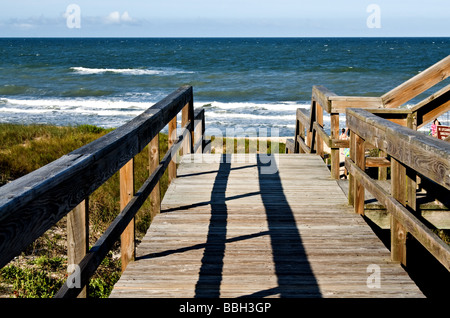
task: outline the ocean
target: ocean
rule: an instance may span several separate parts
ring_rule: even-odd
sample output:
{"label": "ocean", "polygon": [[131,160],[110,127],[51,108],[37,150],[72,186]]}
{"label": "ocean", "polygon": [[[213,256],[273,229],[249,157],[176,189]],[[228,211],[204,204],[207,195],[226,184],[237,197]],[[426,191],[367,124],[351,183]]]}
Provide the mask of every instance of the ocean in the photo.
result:
{"label": "ocean", "polygon": [[[310,107],[312,85],[323,85],[338,95],[380,96],[450,54],[450,38],[22,38],[2,38],[0,42],[0,123],[72,125],[91,124],[106,128],[119,127],[182,85],[193,85],[195,107],[205,107],[206,127],[219,129],[224,132],[229,128],[258,129],[262,128],[275,129],[280,136],[293,136],[295,127],[295,109]],[[408,103],[413,104],[421,100],[432,92],[427,92]],[[449,124],[448,113],[439,118],[442,124]],[[444,86],[445,82],[433,87],[434,91]],[[341,123],[345,126],[345,116],[341,116]],[[325,117],[325,130],[330,122]]]}

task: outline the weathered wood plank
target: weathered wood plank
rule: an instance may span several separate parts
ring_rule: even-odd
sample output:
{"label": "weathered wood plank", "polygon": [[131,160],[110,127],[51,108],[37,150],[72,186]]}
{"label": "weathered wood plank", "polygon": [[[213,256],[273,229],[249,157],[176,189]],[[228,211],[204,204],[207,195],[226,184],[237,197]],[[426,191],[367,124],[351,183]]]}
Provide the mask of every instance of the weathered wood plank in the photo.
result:
{"label": "weathered wood plank", "polygon": [[[134,182],[134,159],[131,159],[125,166],[120,169],[120,210],[123,211],[128,204],[132,199],[135,193]],[[128,263],[134,261],[135,255],[135,219],[133,218],[125,229],[121,236],[121,260],[122,272],[127,268]]]}
{"label": "weathered wood plank", "polygon": [[[351,212],[345,196],[335,181],[330,178],[328,170],[320,157],[306,154],[277,155],[277,170],[270,174],[261,174],[262,162],[256,155],[241,157],[241,162],[234,157],[195,154],[182,157],[178,170],[178,177],[170,185],[163,200],[161,214],[157,216],[137,249],[137,260],[128,267],[113,290],[111,297],[194,297],[217,294],[224,297],[424,297],[401,267],[389,261],[389,252],[374,234],[361,217]],[[380,289],[369,288],[367,282],[370,274],[367,270],[370,264],[377,264],[382,272]]]}
{"label": "weathered wood plank", "polygon": [[312,91],[312,99],[314,100],[323,107],[326,112],[331,113],[331,103],[330,98],[336,96],[336,94],[332,92],[325,87],[320,85],[316,86],[313,86]]}
{"label": "weathered wood plank", "polygon": [[[89,201],[87,199],[83,201],[73,210],[67,215],[67,247],[68,269],[68,274],[70,275],[76,271],[78,264],[85,256],[89,248]],[[78,298],[87,298],[87,289],[86,287],[81,290]]]}

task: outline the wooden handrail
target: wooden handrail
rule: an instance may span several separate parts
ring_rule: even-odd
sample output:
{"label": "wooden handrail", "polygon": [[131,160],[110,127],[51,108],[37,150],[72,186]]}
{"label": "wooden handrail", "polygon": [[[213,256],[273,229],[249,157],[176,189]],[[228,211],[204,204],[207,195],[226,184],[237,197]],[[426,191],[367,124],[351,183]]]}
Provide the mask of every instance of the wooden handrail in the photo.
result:
{"label": "wooden handrail", "polygon": [[450,111],[450,84],[428,97],[422,101],[411,107],[411,111],[414,115],[416,127],[418,129],[431,122],[436,118],[448,111]]}
{"label": "wooden handrail", "polygon": [[386,93],[381,98],[385,107],[388,108],[397,107],[412,99],[427,90],[431,87],[447,78],[450,74],[450,55],[445,58],[425,70],[417,75]]}
{"label": "wooden handrail", "polygon": [[[380,97],[346,96],[339,96],[322,85],[312,87],[311,107],[309,113],[303,109],[298,109],[296,116],[296,130],[294,138],[294,153],[302,152],[317,153],[323,157],[322,142],[330,148],[331,156],[331,176],[336,179],[340,179],[340,148],[348,148],[348,141],[339,140],[340,131],[339,124],[339,115],[349,108],[367,109],[374,113],[395,123],[414,129],[418,129],[440,115],[450,110],[450,85],[448,85],[416,105],[409,109],[394,108],[413,98],[449,76],[450,72],[450,55],[411,79]],[[323,110],[330,114],[330,136],[326,135],[323,126]]]}
{"label": "wooden handrail", "polygon": [[391,122],[362,109],[347,109],[347,124],[350,130],[353,131],[367,142],[382,150],[411,168],[442,186],[450,190],[450,144],[436,138],[431,137],[410,129]]}
{"label": "wooden handrail", "polygon": [[[415,185],[416,174],[419,174],[432,180],[445,189],[450,195],[450,144],[444,141],[424,135],[418,132],[391,122],[362,109],[347,109],[347,123],[352,137],[350,145],[350,158],[346,158],[345,165],[350,175],[349,200],[358,214],[364,214],[364,190],[368,191],[391,213],[391,257],[393,261],[398,261],[406,265],[406,232],[410,233],[442,264],[450,271],[450,247],[445,243],[410,212],[416,208]],[[391,195],[383,189],[365,173],[365,166],[364,143],[370,143],[387,153],[391,158]]]}
{"label": "wooden handrail", "polygon": [[[106,135],[66,155],[47,165],[0,188],[0,268],[4,266],[14,257],[76,207],[86,201],[90,194],[129,162],[151,142],[168,123],[176,120],[176,115],[183,110],[181,135],[176,139],[165,156],[136,194],[132,194],[131,199],[101,238],[87,254],[79,264],[82,286],[86,284],[93,273],[113,244],[133,218],[141,205],[150,194],[169,164],[174,164],[172,157],[181,146],[184,139],[189,141],[187,152],[191,152],[194,146],[198,144],[197,150],[203,151],[204,139],[204,110],[197,110],[194,116],[193,103],[193,90],[191,86],[182,86],[129,122]],[[66,283],[57,296],[62,297],[74,296],[80,292],[80,288],[69,288]],[[200,136],[194,136],[194,127],[202,125]]]}

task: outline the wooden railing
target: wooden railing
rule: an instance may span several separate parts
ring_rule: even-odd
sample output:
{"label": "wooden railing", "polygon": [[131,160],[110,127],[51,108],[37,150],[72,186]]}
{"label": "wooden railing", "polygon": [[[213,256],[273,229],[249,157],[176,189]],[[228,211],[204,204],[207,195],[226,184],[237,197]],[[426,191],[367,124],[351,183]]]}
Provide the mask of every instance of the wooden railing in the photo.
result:
{"label": "wooden railing", "polygon": [[[295,135],[293,140],[287,140],[287,152],[300,153],[316,153],[324,158],[323,143],[330,148],[331,166],[331,176],[338,180],[340,176],[340,148],[349,148],[348,140],[339,140],[340,131],[339,120],[340,114],[345,114],[346,108],[354,108],[367,109],[381,117],[410,128],[417,129],[430,122],[435,118],[450,110],[450,84],[410,108],[397,108],[450,76],[450,55],[442,60],[380,97],[339,96],[322,86],[314,86],[312,90],[311,106],[309,111],[305,109],[297,109]],[[323,128],[323,116],[325,110],[330,115],[330,135]]]}
{"label": "wooden railing", "polygon": [[[350,157],[346,158],[345,165],[349,172],[349,201],[354,207],[356,213],[364,214],[365,190],[369,191],[381,204],[385,206],[391,217],[391,259],[406,265],[406,239],[407,233],[411,233],[434,257],[450,271],[450,247],[444,242],[416,217],[416,184],[417,176],[430,179],[445,192],[444,196],[448,198],[450,194],[450,143],[442,140],[425,135],[406,127],[401,126],[362,109],[347,109],[347,124],[350,130]],[[390,172],[391,191],[386,191],[377,180],[371,178],[365,171],[366,164],[365,145],[374,145],[391,157]]]}
{"label": "wooden railing", "polygon": [[[4,266],[63,217],[68,215],[68,264],[72,266],[73,273],[55,297],[76,297],[82,292],[99,265],[118,239],[121,238],[122,269],[134,258],[134,217],[147,198],[151,196],[153,213],[158,213],[160,204],[159,189],[159,179],[168,168],[169,181],[176,177],[176,163],[174,159],[179,150],[185,153],[202,152],[205,144],[204,135],[204,109],[193,111],[193,87],[185,86],[180,88],[126,124],[93,142],[72,152],[41,168],[0,188],[0,268]],[[121,211],[99,240],[88,251],[88,199],[90,194],[118,171],[120,171],[120,201]],[[150,176],[138,191],[134,192],[133,158],[144,149],[149,144]],[[161,161],[159,159],[158,134],[167,124],[169,131],[169,149]],[[181,111],[181,133],[177,135],[177,114]]]}

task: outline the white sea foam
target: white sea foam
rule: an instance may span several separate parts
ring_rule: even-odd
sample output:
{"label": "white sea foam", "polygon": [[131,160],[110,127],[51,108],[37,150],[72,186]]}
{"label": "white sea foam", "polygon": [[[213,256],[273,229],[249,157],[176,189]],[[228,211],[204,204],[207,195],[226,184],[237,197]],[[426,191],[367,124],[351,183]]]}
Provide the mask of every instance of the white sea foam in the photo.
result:
{"label": "white sea foam", "polygon": [[195,103],[195,107],[200,107],[222,109],[226,110],[239,109],[252,109],[259,110],[282,111],[294,111],[298,108],[309,108],[311,104],[301,103],[301,104],[294,102],[288,101],[284,101],[273,103],[265,103],[243,102],[220,102],[215,101],[211,102],[199,102]]}
{"label": "white sea foam", "polygon": [[192,73],[194,72],[177,70],[167,69],[151,69],[129,68],[120,69],[110,68],[97,68],[75,67],[69,68],[79,74],[89,75],[91,74],[114,73],[126,75],[172,75],[186,73]]}
{"label": "white sea foam", "polygon": [[[57,116],[61,122],[71,122],[75,120],[82,123],[86,122],[100,126],[116,127],[137,116],[156,103],[149,98],[155,98],[155,96],[143,93],[138,96],[133,93],[127,93],[120,97],[98,98],[93,97],[85,98],[68,98],[64,97],[58,98],[34,99],[4,98],[0,100],[0,114],[4,115],[19,116],[26,119],[26,115],[38,116],[43,120],[54,120]],[[296,108],[309,108],[310,105],[291,102],[270,103],[234,102],[217,102],[207,103],[195,102],[195,108],[202,107],[206,104],[205,113],[207,125],[223,127],[235,126],[256,127],[262,125],[267,125],[274,128],[286,129],[290,131],[295,129]],[[326,117],[323,122],[327,122]]]}
{"label": "white sea foam", "polygon": [[112,108],[119,109],[128,109],[126,108],[144,110],[155,104],[152,102],[142,102],[108,99],[84,99],[64,98],[59,99],[3,99],[4,104],[24,107],[69,109],[72,108],[91,108],[108,109]]}
{"label": "white sea foam", "polygon": [[219,119],[241,119],[256,120],[260,120],[264,123],[264,120],[289,120],[294,122],[296,118],[295,114],[291,115],[266,115],[262,114],[260,115],[256,114],[240,113],[226,112],[228,113],[210,112],[206,112],[205,114],[206,118]]}

